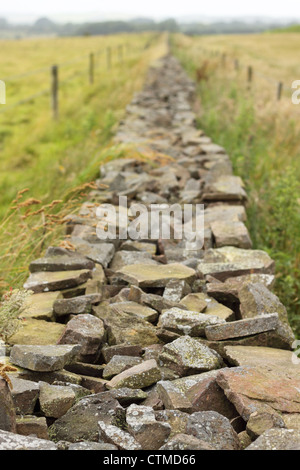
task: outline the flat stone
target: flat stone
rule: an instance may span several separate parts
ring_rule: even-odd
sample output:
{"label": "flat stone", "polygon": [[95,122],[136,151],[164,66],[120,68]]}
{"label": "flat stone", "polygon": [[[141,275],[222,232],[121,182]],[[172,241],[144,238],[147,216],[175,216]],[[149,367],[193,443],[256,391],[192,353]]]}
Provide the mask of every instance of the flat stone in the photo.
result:
{"label": "flat stone", "polygon": [[92,261],[82,256],[70,256],[67,255],[63,256],[54,256],[45,258],[41,258],[34,261],[30,263],[29,269],[31,273],[46,272],[66,271],[70,271],[88,269],[88,270],[93,269],[94,265]]}
{"label": "flat stone", "polygon": [[247,200],[247,196],[245,191],[243,187],[243,183],[240,177],[228,175],[218,177],[215,181],[210,183],[208,187],[205,188],[205,192],[203,195],[203,200],[210,201],[241,201],[243,202]]}
{"label": "flat stone", "polygon": [[205,334],[208,340],[216,341],[240,337],[249,336],[263,332],[275,330],[278,325],[278,316],[277,312],[272,314],[267,314],[247,319],[240,320],[232,322],[215,325],[208,325],[205,329]]}
{"label": "flat stone", "polygon": [[24,436],[17,434],[9,432],[4,431],[0,431],[0,450],[57,450],[57,446],[53,443],[49,441],[29,436]]}
{"label": "flat stone", "polygon": [[204,212],[205,225],[209,225],[214,222],[218,221],[227,222],[236,222],[238,221],[245,222],[247,218],[245,208],[243,205],[237,205],[219,204],[214,206],[209,205]]}
{"label": "flat stone", "polygon": [[185,280],[189,283],[195,279],[195,271],[192,269],[180,264],[172,263],[171,264],[154,266],[142,264],[132,265],[126,266],[117,272],[118,275],[127,282],[142,287],[165,287],[171,279],[176,279]]}
{"label": "flat stone", "polygon": [[25,436],[30,436],[35,435],[37,438],[42,439],[49,440],[47,422],[45,417],[27,416],[17,417],[17,434]]}
{"label": "flat stone", "polygon": [[59,418],[65,414],[73,405],[75,402],[75,394],[72,388],[65,386],[61,386],[51,385],[44,383],[40,383],[40,394],[39,398],[40,406],[42,412],[46,417]]}
{"label": "flat stone", "polygon": [[169,438],[170,438],[180,433],[186,433],[187,422],[189,418],[189,414],[179,410],[175,410],[166,409],[162,410],[155,411],[156,420],[161,422],[168,423],[171,428],[171,432]]}
{"label": "flat stone", "polygon": [[118,449],[115,445],[101,442],[96,442],[82,441],[84,442],[80,442],[72,444],[68,447],[68,450],[75,451],[85,451],[90,450],[97,451],[105,451],[118,450]]}
{"label": "flat stone", "polygon": [[242,318],[251,318],[256,315],[263,315],[267,313],[272,313],[277,312],[280,320],[278,327],[276,330],[276,335],[286,342],[288,348],[290,347],[295,339],[293,332],[288,321],[288,317],[286,309],[275,294],[272,293],[265,285],[257,283],[248,283],[239,290],[240,310]]}
{"label": "flat stone", "polygon": [[62,369],[67,364],[74,361],[80,349],[80,345],[33,345],[35,346],[27,345],[14,345],[11,351],[10,360],[12,363],[29,370],[41,372],[50,371],[54,371]]}
{"label": "flat stone", "polygon": [[250,238],[249,233],[246,227],[243,222],[237,221],[216,221],[211,223],[211,228],[214,239],[214,243],[217,248],[225,246],[233,246],[246,249],[252,248],[252,242]]}
{"label": "flat stone", "polygon": [[22,318],[40,320],[53,321],[54,317],[53,306],[56,300],[63,296],[60,292],[48,292],[32,295],[26,298],[24,304],[24,309],[21,314]]}
{"label": "flat stone", "polygon": [[10,374],[9,376],[13,387],[11,392],[15,409],[17,414],[24,415],[29,415],[33,414],[36,403],[38,399],[39,393],[39,384],[32,381],[22,379],[13,375],[15,374]]}
{"label": "flat stone", "polygon": [[152,243],[136,241],[137,240],[125,240],[127,241],[123,242],[120,249],[126,251],[127,251],[148,252],[151,256],[156,254],[156,250],[157,250],[156,244]]}
{"label": "flat stone", "polygon": [[161,379],[161,373],[159,369],[155,360],[149,360],[142,363],[132,367],[126,370],[114,377],[111,381],[106,384],[109,389],[114,388],[121,388],[126,387],[136,389],[142,388],[140,389],[146,388],[157,382]]}
{"label": "flat stone", "polygon": [[21,326],[17,332],[8,339],[8,344],[13,345],[17,344],[22,345],[53,345],[57,343],[62,334],[64,330],[65,326],[59,323],[49,322],[42,320],[26,319],[26,321],[22,322]]}
{"label": "flat stone", "polygon": [[270,429],[265,432],[249,446],[245,450],[278,450],[276,451],[285,450],[300,450],[300,430],[284,429]]}
{"label": "flat stone", "polygon": [[208,315],[216,316],[226,321],[231,321],[235,319],[234,311],[218,302],[213,298],[204,293],[192,293],[183,298],[180,303],[188,309],[194,311],[204,313]]}
{"label": "flat stone", "polygon": [[101,304],[98,306],[93,308],[93,311],[97,317],[103,320],[107,328],[108,341],[109,345],[123,344],[124,342],[130,345],[139,345],[143,344],[144,346],[157,343],[159,342],[156,332],[156,328],[148,322],[136,316],[131,315],[114,305],[107,305]]}
{"label": "flat stone", "polygon": [[229,420],[225,417],[214,411],[204,411],[202,412],[197,412],[192,414],[189,418],[187,426],[187,434],[190,434],[199,439],[208,443],[218,450],[240,450],[240,442],[237,434],[232,427]]}
{"label": "flat stone", "polygon": [[108,392],[104,392],[95,395],[91,395],[82,399],[71,408],[49,428],[49,434],[51,439],[56,442],[63,440],[74,443],[75,442],[85,441],[99,442],[99,431],[98,422],[99,420],[107,424],[117,424],[125,422],[125,412],[116,399],[112,398]]}
{"label": "flat stone", "polygon": [[123,343],[112,346],[104,347],[102,350],[102,354],[105,362],[107,363],[116,355],[132,356],[139,357],[142,355],[142,347],[139,345],[130,345],[126,343]]}
{"label": "flat stone", "polygon": [[126,410],[126,420],[129,432],[140,444],[144,450],[155,450],[160,448],[165,443],[169,436],[171,431],[171,426],[167,423],[156,421],[155,411],[150,407],[133,404]]}
{"label": "flat stone", "polygon": [[220,357],[212,350],[200,343],[199,341],[188,336],[184,336],[177,339],[171,343],[165,345],[162,352],[159,357],[159,363],[173,370],[180,375],[189,375],[207,371],[217,369],[221,366]]}
{"label": "flat stone", "polygon": [[110,265],[110,269],[114,271],[118,271],[129,265],[143,264],[144,265],[158,265],[158,263],[152,259],[152,255],[147,252],[131,251],[127,251],[123,250],[116,252]]}
{"label": "flat stone", "polygon": [[107,424],[105,422],[99,421],[99,434],[101,439],[105,442],[115,445],[118,449],[123,450],[135,451],[136,450],[142,450],[141,445],[135,440],[133,436],[116,426]]}
{"label": "flat stone", "polygon": [[173,385],[172,381],[161,381],[157,383],[157,392],[160,398],[164,405],[165,409],[176,410],[187,412],[192,412],[192,404],[188,398],[177,388]]}
{"label": "flat stone", "polygon": [[165,445],[160,448],[160,450],[176,451],[193,450],[217,450],[213,446],[202,440],[196,438],[196,437],[187,434],[178,434],[172,437]]}
{"label": "flat stone", "polygon": [[132,301],[128,301],[124,302],[119,302],[112,304],[119,309],[121,309],[124,313],[137,317],[146,321],[152,323],[156,321],[158,317],[158,312],[155,310],[151,308]]}
{"label": "flat stone", "polygon": [[70,314],[75,314],[90,313],[93,305],[98,303],[102,300],[102,296],[99,294],[92,294],[90,295],[86,295],[72,298],[68,299],[59,299],[54,302],[53,308],[57,317],[62,316]]}
{"label": "flat stone", "polygon": [[165,311],[160,316],[158,324],[158,327],[164,328],[184,335],[197,336],[204,336],[204,332],[208,326],[217,325],[225,321],[216,316],[208,315],[201,313],[193,311],[186,310],[182,310],[178,308],[172,308],[172,309]]}
{"label": "flat stone", "polygon": [[133,403],[139,402],[144,400],[147,399],[148,395],[147,393],[140,389],[132,389],[124,387],[125,388],[114,389],[110,390],[110,395],[117,400],[123,406],[127,406]]}
{"label": "flat stone", "polygon": [[112,378],[113,376],[117,375],[126,370],[142,362],[142,359],[138,357],[128,356],[121,356],[115,355],[105,367],[103,371],[103,378],[108,379]]}
{"label": "flat stone", "polygon": [[62,335],[58,342],[61,345],[75,344],[80,345],[81,349],[80,350],[79,360],[84,360],[87,358],[91,359],[96,357],[100,350],[101,345],[104,343],[105,337],[105,328],[102,320],[90,314],[78,314],[68,322]]}
{"label": "flat stone", "polygon": [[34,293],[38,293],[72,288],[84,283],[90,278],[91,278],[92,274],[90,270],[83,269],[83,270],[48,272],[38,272],[32,273],[24,285],[25,289],[33,291]]}
{"label": "flat stone", "polygon": [[286,413],[300,413],[300,379],[299,374],[285,374],[281,369],[268,370],[265,368],[254,368],[250,366],[235,367],[237,368],[224,369],[220,371],[217,377],[218,384],[224,391],[228,399],[232,402],[243,419],[247,421],[253,412],[259,411],[267,405],[276,411]]}
{"label": "flat stone", "polygon": [[[9,387],[7,383],[4,379],[0,377],[0,430],[4,431],[16,432],[16,419],[14,405],[11,393]],[[1,438],[0,438],[0,447],[1,445]],[[0,431],[0,435],[1,436],[1,431]]]}
{"label": "flat stone", "polygon": [[71,239],[71,243],[75,246],[76,252],[82,255],[90,260],[95,263],[99,264],[105,268],[106,268],[111,261],[115,253],[115,247],[113,243],[90,243],[78,237],[72,236]]}
{"label": "flat stone", "polygon": [[203,260],[200,261],[197,268],[200,273],[204,276],[210,275],[223,282],[228,278],[254,273],[273,274],[274,268],[274,262],[265,251],[257,250],[248,250],[235,247],[221,247],[223,248],[210,249],[206,251]]}

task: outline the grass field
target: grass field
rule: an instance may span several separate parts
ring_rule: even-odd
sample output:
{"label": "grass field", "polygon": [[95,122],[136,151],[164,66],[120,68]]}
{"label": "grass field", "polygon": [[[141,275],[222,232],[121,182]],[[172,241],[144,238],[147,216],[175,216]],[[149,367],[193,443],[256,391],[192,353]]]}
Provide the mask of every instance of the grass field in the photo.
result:
{"label": "grass field", "polygon": [[[6,80],[7,94],[7,105],[0,108],[0,290],[21,285],[27,272],[29,259],[39,255],[51,240],[58,236],[55,222],[63,217],[86,191],[84,185],[97,177],[101,161],[115,129],[134,93],[142,87],[149,64],[166,52],[166,41],[164,35],[143,34],[139,35],[118,35],[107,37],[57,38],[1,41],[0,78]],[[50,67],[54,64],[66,64],[59,68],[60,87],[59,92],[59,121],[52,120],[49,94],[36,98],[23,105],[9,108],[16,102],[40,91],[50,89]],[[90,52],[95,52],[95,70],[94,85],[89,85],[88,60]],[[106,51],[108,45],[112,50],[112,67],[107,70]],[[123,61],[119,60],[118,45],[124,45]],[[22,78],[14,78],[21,74],[27,75]],[[31,75],[26,72],[40,71]],[[58,200],[62,200],[65,204],[54,202]],[[22,193],[25,188],[30,191]]]}
{"label": "grass field", "polygon": [[[291,83],[300,78],[300,65],[296,59],[300,35],[288,33],[274,34],[196,37],[192,38],[179,35],[173,38],[173,49],[192,77],[196,78],[198,70],[206,79],[199,81],[198,94],[201,104],[199,126],[219,144],[225,147],[233,162],[236,174],[241,175],[246,183],[249,197],[248,212],[248,223],[255,248],[263,249],[269,252],[276,261],[277,271],[276,291],[288,309],[290,319],[295,331],[300,335],[300,165],[299,161],[300,151],[300,107],[291,103]],[[281,101],[276,101],[278,81],[282,81],[285,86]],[[247,83],[247,66],[253,66],[253,80],[251,86]],[[233,65],[236,58],[239,62],[239,70]],[[226,54],[226,59],[222,59],[222,54]]]}

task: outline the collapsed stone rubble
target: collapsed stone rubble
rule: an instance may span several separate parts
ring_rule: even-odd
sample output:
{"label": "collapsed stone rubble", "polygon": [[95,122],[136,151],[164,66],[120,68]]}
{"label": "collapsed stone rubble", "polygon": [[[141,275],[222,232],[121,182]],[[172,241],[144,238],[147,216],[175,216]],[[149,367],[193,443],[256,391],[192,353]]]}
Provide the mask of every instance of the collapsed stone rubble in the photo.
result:
{"label": "collapsed stone rubble", "polygon": [[[73,450],[187,450],[300,449],[300,367],[292,361],[293,333],[289,325],[285,307],[271,291],[274,281],[274,262],[265,252],[254,249],[245,223],[247,195],[242,180],[233,174],[229,155],[198,128],[192,106],[195,96],[195,85],[187,76],[176,59],[168,55],[150,69],[145,87],[132,101],[115,137],[116,143],[123,146],[128,156],[101,165],[97,187],[77,213],[66,218],[68,248],[49,247],[44,258],[31,261],[29,277],[24,287],[34,292],[27,300],[21,328],[10,338],[0,363],[14,365],[17,371],[8,373],[12,389],[4,378],[0,378],[0,449]],[[123,230],[123,215],[130,213],[133,204],[141,203],[148,208],[158,204],[204,204],[203,246],[191,249],[190,240],[172,238],[116,239],[103,240],[97,236],[97,208],[104,203],[113,205],[120,218],[110,220],[117,235]],[[119,206],[119,196],[127,197],[129,207]]]}

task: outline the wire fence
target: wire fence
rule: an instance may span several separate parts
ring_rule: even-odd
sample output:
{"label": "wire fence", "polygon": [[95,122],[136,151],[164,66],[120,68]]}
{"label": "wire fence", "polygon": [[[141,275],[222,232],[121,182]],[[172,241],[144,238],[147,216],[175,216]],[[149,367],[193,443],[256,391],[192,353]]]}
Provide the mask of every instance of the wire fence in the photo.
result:
{"label": "wire fence", "polygon": [[[49,74],[49,80],[50,86],[46,89],[41,90],[23,98],[13,103],[4,106],[0,108],[0,114],[4,113],[9,110],[20,106],[30,102],[38,98],[46,95],[50,95],[51,109],[53,118],[57,120],[59,113],[59,90],[60,86],[82,76],[87,76],[90,84],[94,84],[95,72],[98,58],[106,55],[106,67],[109,71],[115,63],[123,63],[125,56],[129,58],[133,52],[139,50],[139,47],[133,47],[129,44],[121,44],[114,47],[109,46],[95,51],[88,54],[83,54],[75,57],[68,61],[60,62],[50,67],[44,67],[23,73],[5,77],[0,77],[2,82],[9,85],[24,79],[36,76],[43,73]],[[85,70],[76,72],[69,76],[63,79],[60,78],[60,71],[65,69],[70,66],[81,63],[88,65]]]}
{"label": "wire fence", "polygon": [[278,80],[273,77],[269,76],[258,71],[251,65],[246,65],[240,62],[240,60],[231,56],[229,58],[227,54],[221,52],[217,50],[200,47],[199,48],[202,52],[213,57],[218,57],[224,67],[228,64],[232,64],[236,71],[242,70],[246,71],[246,80],[251,87],[251,84],[254,80],[256,76],[261,78],[271,84],[275,86],[275,96],[278,101],[280,101],[282,97],[284,91],[288,92],[291,94],[295,91],[293,86],[287,86],[282,80]]}

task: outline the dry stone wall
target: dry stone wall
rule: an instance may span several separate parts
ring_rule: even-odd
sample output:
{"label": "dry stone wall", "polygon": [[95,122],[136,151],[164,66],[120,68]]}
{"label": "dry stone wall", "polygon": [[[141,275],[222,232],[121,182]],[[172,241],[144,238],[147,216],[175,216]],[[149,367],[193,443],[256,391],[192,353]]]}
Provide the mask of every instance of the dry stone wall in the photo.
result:
{"label": "dry stone wall", "polygon": [[[190,80],[174,57],[168,56],[151,68],[144,89],[132,100],[116,135],[116,142],[127,148],[127,157],[111,161],[101,166],[97,187],[76,214],[68,218],[66,239],[63,247],[48,247],[44,258],[31,261],[29,277],[24,287],[34,293],[27,300],[22,327],[8,340],[7,353],[0,363],[16,367],[13,372],[2,366],[0,384],[0,449],[20,449],[179,450],[300,449],[300,367],[293,360],[292,346],[294,339],[285,308],[272,291],[274,280],[274,262],[265,252],[254,249],[245,223],[247,195],[242,179],[233,175],[230,159],[224,150],[196,127],[196,116],[192,110],[196,85]],[[133,216],[132,204],[143,204],[147,209],[159,204],[204,204],[204,246],[192,245],[191,239],[157,238],[100,240],[96,230],[98,209],[102,203],[114,205],[119,218],[110,220],[116,234],[122,233],[125,213]],[[118,205],[120,196],[127,197],[128,207]],[[193,215],[186,223],[189,228]]]}

